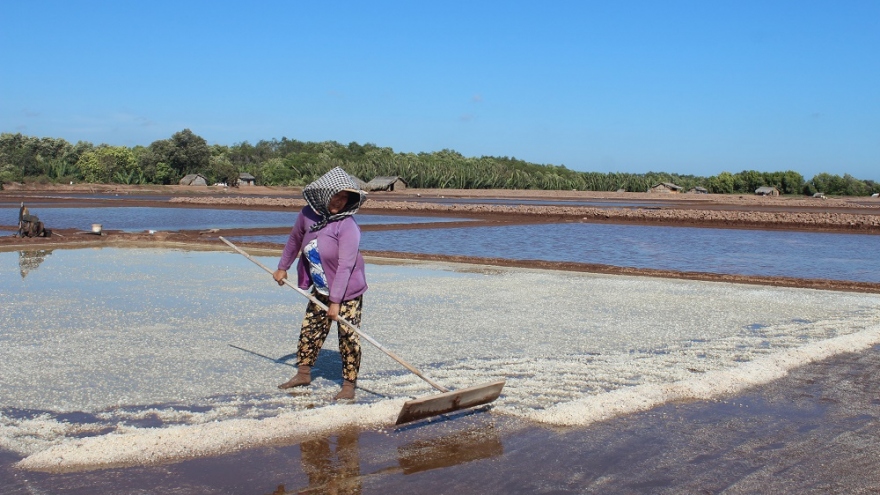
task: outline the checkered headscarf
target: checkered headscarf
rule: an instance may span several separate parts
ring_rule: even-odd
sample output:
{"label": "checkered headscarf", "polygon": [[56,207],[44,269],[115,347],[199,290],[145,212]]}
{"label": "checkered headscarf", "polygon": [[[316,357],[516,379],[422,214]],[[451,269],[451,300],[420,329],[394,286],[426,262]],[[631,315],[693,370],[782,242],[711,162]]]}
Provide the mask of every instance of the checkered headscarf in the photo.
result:
{"label": "checkered headscarf", "polygon": [[[348,174],[341,167],[335,167],[324,175],[304,188],[303,195],[310,207],[321,216],[321,220],[309,229],[315,231],[320,230],[328,223],[355,214],[359,208],[366,200],[366,193],[360,190],[357,185]],[[350,192],[350,200],[343,210],[336,214],[330,214],[328,207],[331,197],[344,190]]]}

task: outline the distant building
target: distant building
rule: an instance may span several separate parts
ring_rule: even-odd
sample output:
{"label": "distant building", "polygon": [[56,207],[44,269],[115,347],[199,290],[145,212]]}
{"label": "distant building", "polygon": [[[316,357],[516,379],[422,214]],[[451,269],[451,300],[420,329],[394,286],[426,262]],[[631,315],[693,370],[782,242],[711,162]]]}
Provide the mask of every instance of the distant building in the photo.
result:
{"label": "distant building", "polygon": [[207,186],[207,181],[205,177],[200,174],[188,174],[182,178],[179,182],[180,185],[195,186]]}
{"label": "distant building", "polygon": [[376,177],[366,184],[366,191],[396,191],[405,190],[408,186],[407,182],[402,178],[398,176],[384,176],[380,177]]}
{"label": "distant building", "polygon": [[239,174],[239,186],[255,186],[255,176],[249,173],[243,172]]}
{"label": "distant building", "polygon": [[687,192],[690,194],[708,194],[708,190],[702,187],[694,187]]}
{"label": "distant building", "polygon": [[679,193],[682,191],[682,187],[668,182],[663,182],[665,183],[660,183],[652,187],[647,191],[650,193]]}
{"label": "distant building", "polygon": [[755,194],[761,196],[779,196],[780,194],[779,190],[774,187],[767,186],[763,186],[755,189]]}
{"label": "distant building", "polygon": [[349,176],[351,179],[357,186],[360,190],[364,191],[368,191],[368,187],[367,183],[355,175],[349,174]]}

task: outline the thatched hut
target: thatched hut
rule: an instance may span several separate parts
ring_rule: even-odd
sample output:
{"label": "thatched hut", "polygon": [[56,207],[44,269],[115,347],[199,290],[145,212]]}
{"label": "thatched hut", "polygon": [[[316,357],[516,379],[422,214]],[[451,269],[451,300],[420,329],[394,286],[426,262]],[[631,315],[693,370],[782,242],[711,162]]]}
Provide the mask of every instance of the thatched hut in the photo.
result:
{"label": "thatched hut", "polygon": [[673,183],[666,182],[660,183],[652,187],[647,191],[650,193],[680,193],[683,188]]}
{"label": "thatched hut", "polygon": [[367,182],[364,181],[355,175],[349,174],[349,176],[351,179],[357,186],[360,190],[365,191],[369,191]]}
{"label": "thatched hut", "polygon": [[778,196],[781,194],[777,188],[770,186],[763,186],[755,189],[755,194],[761,196]]}
{"label": "thatched hut", "polygon": [[193,186],[207,186],[207,179],[200,174],[188,174],[182,178],[179,182],[180,185]]}
{"label": "thatched hut", "polygon": [[238,186],[255,186],[255,176],[249,173],[243,172],[239,174],[239,179]]}
{"label": "thatched hut", "polygon": [[402,178],[398,176],[379,176],[381,177],[376,177],[366,184],[366,191],[396,191],[405,190],[408,186],[407,182]]}

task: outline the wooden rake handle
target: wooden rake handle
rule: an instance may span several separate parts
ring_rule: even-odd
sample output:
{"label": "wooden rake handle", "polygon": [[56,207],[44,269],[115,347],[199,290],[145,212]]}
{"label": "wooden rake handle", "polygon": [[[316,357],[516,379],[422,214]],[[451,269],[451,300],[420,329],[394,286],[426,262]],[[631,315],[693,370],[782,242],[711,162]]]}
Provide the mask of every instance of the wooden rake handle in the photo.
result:
{"label": "wooden rake handle", "polygon": [[[380,350],[436,389],[442,392],[449,392],[450,390],[438,384],[426,376],[416,368],[389,350],[384,347],[377,341],[341,316],[337,316],[337,321],[345,325],[372,344]],[[244,256],[258,266],[270,274],[275,274],[272,270],[220,235],[219,239],[240,254]],[[321,302],[312,294],[301,289],[285,278],[282,282],[289,287],[297,291],[319,307],[326,311],[328,310],[327,306]]]}

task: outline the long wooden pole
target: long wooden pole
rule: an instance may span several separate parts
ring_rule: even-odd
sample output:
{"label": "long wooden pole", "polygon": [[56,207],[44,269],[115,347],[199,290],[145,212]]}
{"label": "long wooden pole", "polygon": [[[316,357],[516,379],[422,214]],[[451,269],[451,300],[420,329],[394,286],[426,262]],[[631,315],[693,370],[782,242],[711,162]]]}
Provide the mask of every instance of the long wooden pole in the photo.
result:
{"label": "long wooden pole", "polygon": [[[384,347],[378,342],[341,316],[337,316],[337,320],[347,326],[387,355],[405,367],[436,389],[442,392],[449,392],[450,390],[438,384],[426,376],[416,368],[389,350]],[[274,273],[272,270],[220,235],[219,239],[270,274]],[[325,311],[328,309],[326,305],[319,301],[315,296],[308,292],[301,289],[285,278],[283,281],[284,284],[300,293]]]}

